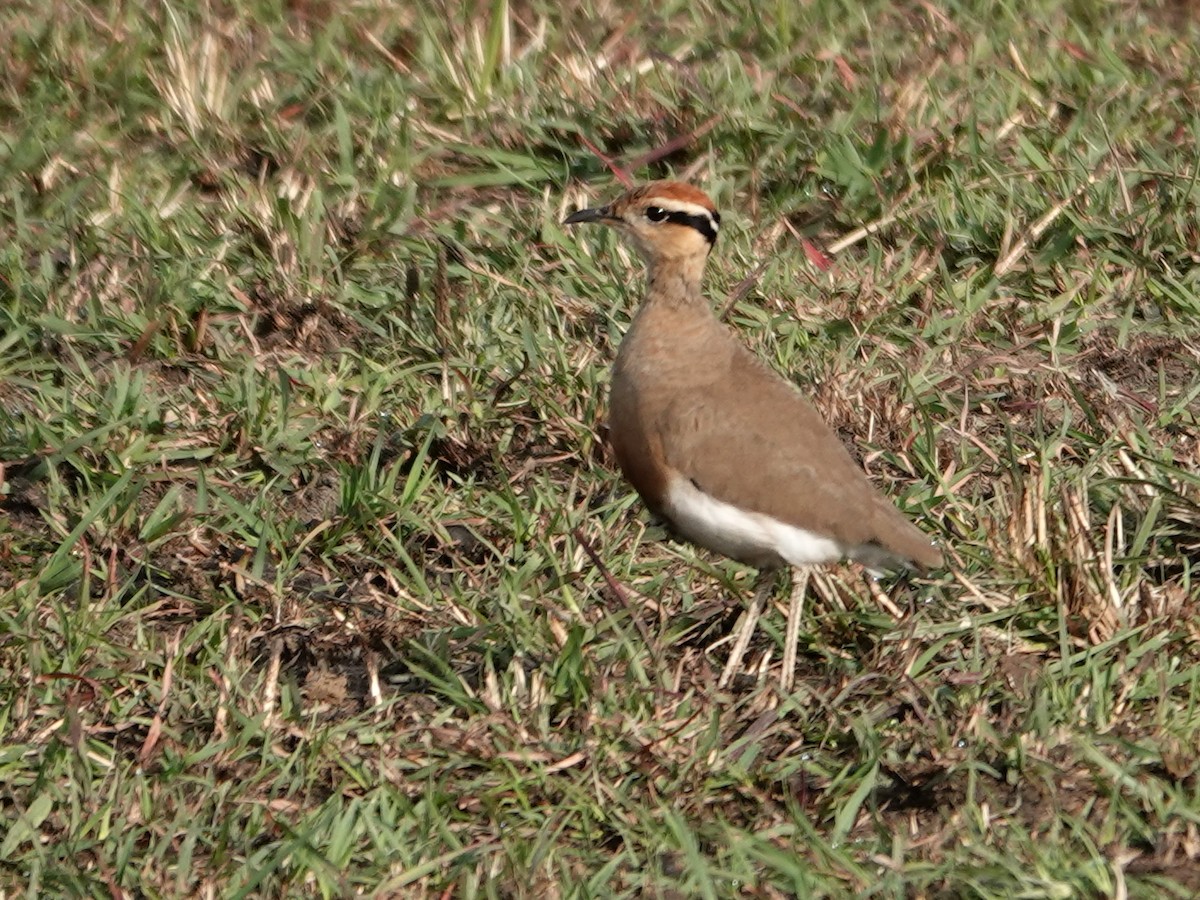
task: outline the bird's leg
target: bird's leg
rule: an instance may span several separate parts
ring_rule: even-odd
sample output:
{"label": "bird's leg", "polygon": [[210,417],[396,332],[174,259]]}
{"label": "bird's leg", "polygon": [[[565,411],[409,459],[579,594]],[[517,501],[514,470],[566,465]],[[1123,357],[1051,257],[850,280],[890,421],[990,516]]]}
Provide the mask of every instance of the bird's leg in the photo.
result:
{"label": "bird's leg", "polygon": [[797,576],[791,576],[792,584],[791,588],[780,679],[780,689],[783,694],[790,693],[794,684],[798,637],[810,572],[809,567],[801,567]]}
{"label": "bird's leg", "polygon": [[737,629],[737,636],[718,683],[718,687],[722,688],[726,687],[740,667],[742,659],[752,637],[766,602],[774,589],[776,569],[761,570],[754,583],[754,592],[750,606],[742,616]]}

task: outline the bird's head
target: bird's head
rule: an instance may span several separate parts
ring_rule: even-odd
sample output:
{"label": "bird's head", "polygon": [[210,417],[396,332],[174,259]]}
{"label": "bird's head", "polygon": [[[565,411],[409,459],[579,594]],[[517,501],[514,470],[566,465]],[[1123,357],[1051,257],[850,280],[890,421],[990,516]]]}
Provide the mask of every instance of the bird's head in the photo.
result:
{"label": "bird's head", "polygon": [[713,203],[704,192],[686,183],[670,181],[657,181],[633,189],[604,206],[579,210],[566,218],[563,224],[598,223],[616,227],[629,238],[642,257],[651,265],[670,260],[693,258],[704,259],[715,241],[719,230],[720,216]]}

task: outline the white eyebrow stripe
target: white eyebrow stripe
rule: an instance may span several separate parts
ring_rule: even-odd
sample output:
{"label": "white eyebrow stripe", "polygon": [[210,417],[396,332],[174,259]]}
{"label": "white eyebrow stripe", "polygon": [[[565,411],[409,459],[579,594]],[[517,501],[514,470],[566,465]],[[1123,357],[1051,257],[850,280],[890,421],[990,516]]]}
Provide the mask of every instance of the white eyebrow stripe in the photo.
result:
{"label": "white eyebrow stripe", "polygon": [[713,212],[704,205],[673,199],[651,197],[646,202],[650,205],[660,206],[669,212],[681,212],[686,214],[713,218]]}

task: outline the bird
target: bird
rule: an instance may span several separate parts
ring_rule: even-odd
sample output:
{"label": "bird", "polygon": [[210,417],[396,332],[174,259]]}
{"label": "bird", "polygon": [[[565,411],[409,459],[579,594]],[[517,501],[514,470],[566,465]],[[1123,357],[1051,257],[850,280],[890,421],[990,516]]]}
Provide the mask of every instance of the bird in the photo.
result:
{"label": "bird", "polygon": [[903,567],[937,568],[943,560],[941,549],[874,486],[843,443],[797,386],[757,357],[715,313],[702,289],[705,267],[720,231],[721,217],[712,200],[700,189],[686,182],[664,180],[637,185],[606,205],[581,209],[565,217],[564,225],[594,223],[614,228],[630,242],[647,267],[645,293],[618,348],[611,374],[608,408],[608,440],[620,470],[653,515],[680,538],[765,572],[855,560],[876,573]]}

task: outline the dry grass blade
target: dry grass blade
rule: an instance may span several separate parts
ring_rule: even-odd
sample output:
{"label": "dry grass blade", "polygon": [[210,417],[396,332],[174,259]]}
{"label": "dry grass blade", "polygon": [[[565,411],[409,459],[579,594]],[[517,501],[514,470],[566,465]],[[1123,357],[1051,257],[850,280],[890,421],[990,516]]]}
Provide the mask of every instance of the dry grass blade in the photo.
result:
{"label": "dry grass blade", "polygon": [[652,652],[656,652],[656,644],[649,630],[637,609],[630,600],[627,591],[613,576],[581,529],[577,527],[572,530],[573,535],[592,562],[600,572],[608,588],[626,610],[634,623],[646,646]]}
{"label": "dry grass blade", "polygon": [[784,695],[792,692],[795,682],[797,647],[804,607],[804,599],[808,588],[809,572],[807,567],[799,570],[791,587],[781,668],[780,683],[780,690]]}
{"label": "dry grass blade", "polygon": [[1100,166],[1097,171],[1089,173],[1085,180],[1067,197],[1055,204],[1030,226],[1026,233],[998,260],[993,270],[997,277],[1007,274],[1027,253],[1031,245],[1035,244],[1064,211],[1086,193],[1089,188],[1097,183],[1106,174],[1105,166]]}
{"label": "dry grass blade", "polygon": [[775,572],[767,571],[758,576],[750,604],[743,612],[735,629],[734,640],[724,667],[718,681],[718,687],[725,688],[741,670],[742,662],[758,624],[767,600],[775,587]]}

